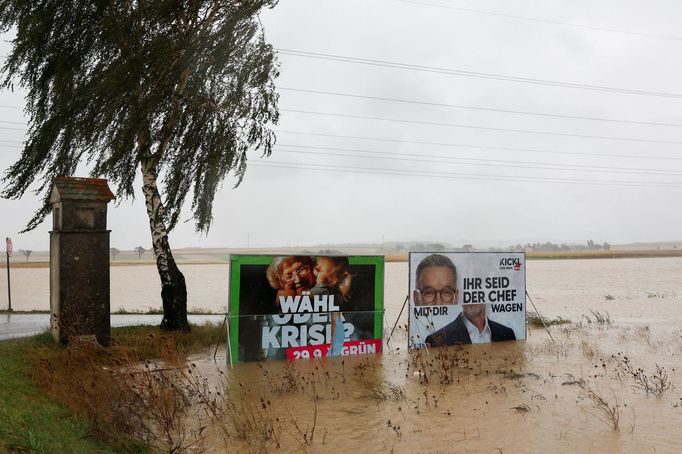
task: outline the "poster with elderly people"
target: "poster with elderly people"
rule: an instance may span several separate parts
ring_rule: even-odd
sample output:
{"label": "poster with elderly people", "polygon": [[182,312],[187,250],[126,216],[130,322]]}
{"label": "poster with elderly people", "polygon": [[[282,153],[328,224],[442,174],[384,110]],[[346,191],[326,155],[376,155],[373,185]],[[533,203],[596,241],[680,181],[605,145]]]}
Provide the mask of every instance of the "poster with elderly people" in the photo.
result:
{"label": "poster with elderly people", "polygon": [[381,351],[382,343],[384,257],[374,256],[308,255],[231,255],[230,260],[230,291],[228,315],[230,331],[228,339],[231,357],[236,362],[275,359],[307,359],[326,356],[339,356],[377,353]]}
{"label": "poster with elderly people", "polygon": [[483,252],[470,253],[462,252],[442,252],[436,253],[416,252],[409,255],[409,348],[417,348],[526,339],[525,310],[525,253]]}

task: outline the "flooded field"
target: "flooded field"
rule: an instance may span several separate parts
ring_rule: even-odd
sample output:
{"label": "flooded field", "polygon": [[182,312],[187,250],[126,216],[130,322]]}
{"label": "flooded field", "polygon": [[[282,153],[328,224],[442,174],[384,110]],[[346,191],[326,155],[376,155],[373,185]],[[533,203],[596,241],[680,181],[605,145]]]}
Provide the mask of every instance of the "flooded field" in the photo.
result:
{"label": "flooded field", "polygon": [[[538,310],[548,318],[561,317],[571,322],[550,327],[551,336],[541,328],[529,328],[527,341],[407,352],[404,319],[382,355],[305,361],[238,364],[232,370],[227,366],[224,351],[215,363],[212,355],[194,359],[198,373],[214,385],[223,379],[227,384],[232,403],[221,422],[202,434],[202,448],[212,452],[336,452],[513,453],[577,452],[674,453],[682,451],[682,386],[680,366],[682,347],[682,258],[654,258],[646,259],[527,261],[527,289]],[[143,309],[160,307],[158,280],[153,266],[112,267],[112,308]],[[221,312],[227,304],[227,265],[193,265],[182,268],[188,280],[190,306]],[[14,307],[21,310],[48,309],[47,269],[23,269],[13,272]],[[385,285],[385,332],[393,325],[407,293],[407,263],[387,263]]]}
{"label": "flooded field", "polygon": [[[551,317],[560,316],[576,321],[591,310],[607,311],[618,318],[619,322],[636,322],[670,325],[682,321],[682,314],[679,310],[682,297],[682,258],[653,258],[625,259],[527,260],[527,290],[540,312]],[[160,309],[160,284],[154,264],[137,266],[119,266],[111,268],[111,309],[139,310]],[[229,266],[225,264],[185,265],[181,268],[187,280],[189,307],[220,313],[227,308]],[[49,310],[49,268],[18,268],[12,270],[12,297],[14,310]],[[386,263],[385,290],[385,303],[387,320],[393,322],[397,316],[407,293],[407,262]],[[6,307],[6,274],[0,276],[0,307]]]}
{"label": "flooded field", "polygon": [[[224,424],[229,428],[252,416],[264,426],[273,425],[273,435],[252,433],[241,440],[223,438],[218,430],[205,443],[214,453],[230,447],[237,452],[277,452],[277,444],[283,452],[347,452],[355,449],[367,452],[476,453],[563,453],[586,452],[613,453],[676,453],[682,448],[678,429],[682,423],[682,402],[679,391],[679,375],[675,369],[682,351],[680,332],[654,338],[645,327],[603,326],[593,325],[554,330],[555,344],[545,334],[533,329],[528,341],[443,349],[421,354],[393,350],[372,358],[325,359],[286,366],[281,361],[262,368],[255,364],[240,364],[227,374],[232,389],[241,401],[238,415],[229,413]],[[653,379],[648,393],[641,378],[656,376],[656,364],[664,367],[665,381]],[[217,366],[202,361],[200,368],[210,377]],[[641,367],[644,372],[632,372]]]}

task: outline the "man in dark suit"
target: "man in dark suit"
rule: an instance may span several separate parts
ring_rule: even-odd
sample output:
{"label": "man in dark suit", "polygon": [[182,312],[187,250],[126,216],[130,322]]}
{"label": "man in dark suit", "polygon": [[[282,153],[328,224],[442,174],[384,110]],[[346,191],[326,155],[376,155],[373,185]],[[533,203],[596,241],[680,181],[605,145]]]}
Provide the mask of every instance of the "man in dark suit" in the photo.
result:
{"label": "man in dark suit", "polygon": [[[425,341],[429,346],[481,343],[503,341],[516,339],[514,331],[510,328],[489,319],[486,315],[486,304],[464,304],[462,312],[454,321],[426,337]],[[456,285],[456,268],[448,257],[438,254],[432,254],[421,261],[416,270],[416,281],[417,287],[414,292],[414,300],[416,305],[457,305],[459,301],[459,290]]]}
{"label": "man in dark suit", "polygon": [[[470,322],[466,315],[466,307],[472,305],[464,305],[464,312],[460,314],[454,321],[430,335],[426,337],[426,343],[430,346],[468,344],[472,344],[472,336],[465,323],[465,320]],[[475,343],[487,342],[482,334],[489,329],[489,342],[494,342],[512,340],[516,340],[514,331],[510,328],[486,318],[487,325],[484,329],[483,333],[479,330],[478,338],[474,332]]]}

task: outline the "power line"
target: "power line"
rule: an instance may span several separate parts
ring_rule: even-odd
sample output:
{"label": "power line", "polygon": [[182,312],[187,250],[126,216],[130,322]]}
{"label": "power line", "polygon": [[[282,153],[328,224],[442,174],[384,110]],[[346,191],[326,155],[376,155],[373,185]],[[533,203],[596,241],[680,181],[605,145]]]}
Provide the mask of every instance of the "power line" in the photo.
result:
{"label": "power line", "polygon": [[443,5],[429,3],[410,0],[392,0],[402,3],[425,6],[436,8],[455,10],[462,12],[508,18],[519,20],[528,21],[573,27],[578,28],[588,29],[605,32],[624,34],[634,36],[671,40],[678,41],[682,41],[682,38],[668,35],[662,35],[640,32],[635,32],[626,30],[586,25],[554,20],[515,15],[504,13]]}
{"label": "power line", "polygon": [[[621,154],[604,154],[584,152],[554,150],[498,146],[491,146],[471,144],[419,141],[400,139],[394,139],[375,137],[368,137],[348,135],[319,133],[298,131],[278,130],[277,134],[285,134],[348,139],[392,143],[422,145],[435,146],[449,148],[465,148],[498,151],[515,151],[548,154],[610,158],[682,161],[681,157]],[[1,147],[6,148],[23,148],[23,142],[15,141],[0,140]],[[339,148],[332,148],[326,147],[321,149],[373,153],[373,151]],[[16,128],[12,128],[0,127],[0,129],[21,130]],[[320,148],[318,147],[306,147],[309,148]],[[297,145],[299,148],[304,146]]]}
{"label": "power line", "polygon": [[270,161],[272,162],[250,162],[251,166],[283,168],[303,170],[332,171],[357,174],[361,173],[366,174],[423,177],[472,180],[501,181],[508,181],[534,183],[570,184],[585,185],[614,186],[682,188],[682,184],[667,182],[635,182],[619,180],[606,180],[600,181],[581,179],[562,179],[535,177],[518,177],[503,175],[492,175],[446,172],[421,171],[411,170],[376,168],[330,165],[312,164],[298,164]]}
{"label": "power line", "polygon": [[[403,156],[421,157],[445,159],[455,159],[486,162],[497,162],[520,163],[554,165],[559,165],[556,163],[545,163],[532,161],[510,161],[479,158],[454,157],[447,155],[420,154],[414,153],[400,153],[346,148],[326,147],[321,147],[293,144],[277,144],[278,147],[285,146],[283,147],[324,150],[352,152],[371,154],[377,154]],[[624,170],[632,170],[658,172],[664,172],[669,171],[666,169],[651,169],[620,167],[611,167],[595,166],[583,164],[578,165],[560,164],[566,166],[592,168],[605,168]],[[615,155],[609,155],[589,154],[593,157],[612,157]],[[535,150],[511,149],[509,150],[528,151],[539,151]],[[682,161],[682,158],[669,158],[672,159]],[[568,151],[567,154],[573,154]]]}
{"label": "power line", "polygon": [[396,69],[403,69],[452,75],[467,77],[498,80],[521,83],[578,89],[626,94],[681,99],[682,94],[629,89],[597,85],[583,84],[550,80],[471,71],[419,65],[364,58],[343,56],[332,54],[293,50],[277,48],[279,54],[301,57],[367,65],[385,67]]}
{"label": "power line", "polygon": [[[343,153],[312,151],[302,151],[298,149],[328,150],[335,151],[340,149],[331,149],[323,147],[315,147],[281,144],[277,146],[278,152],[341,157],[391,160],[391,161],[459,164],[490,167],[521,168],[547,170],[563,170],[602,173],[614,173],[648,175],[682,176],[682,171],[663,169],[651,169],[568,164],[528,161],[488,159],[455,157],[440,155],[424,155],[412,153],[396,153],[346,149],[346,151],[369,154],[371,155],[351,155]],[[281,147],[293,148],[295,150],[283,149]],[[407,156],[407,158],[401,158],[397,156]],[[424,159],[422,158],[438,158],[436,159]]]}
{"label": "power line", "polygon": [[567,151],[549,150],[526,148],[491,146],[468,144],[446,143],[440,142],[418,141],[372,137],[319,133],[297,131],[279,130],[277,133],[323,137],[351,139],[391,143],[423,145],[453,148],[464,148],[481,149],[503,151],[515,151],[552,154],[611,158],[615,157],[620,158],[645,159],[650,160],[654,159],[665,160],[682,161],[681,157],[654,156],[617,154],[603,154],[583,152]]}
{"label": "power line", "polygon": [[[606,166],[601,166],[582,164],[578,165],[574,164],[540,162],[536,161],[488,159],[482,158],[472,158],[433,154],[399,153],[351,148],[321,147],[285,143],[276,145],[280,152],[317,155],[347,157],[373,158],[388,160],[436,163],[445,163],[500,167],[509,167],[552,170],[568,170],[605,173],[612,172],[630,174],[675,176],[682,175],[682,171],[662,169],[638,168]],[[682,161],[682,158],[620,155],[604,155],[584,153],[564,152],[554,152],[559,154],[578,155],[588,155],[594,157],[619,157],[653,159],[666,159]],[[470,147],[500,149],[505,150],[553,153],[553,151],[497,147],[483,147],[471,145],[448,144],[454,147]],[[20,142],[0,140],[0,148],[23,148]],[[300,151],[300,149],[309,150],[322,150],[368,154],[376,156],[350,155],[344,153],[329,153]],[[422,159],[400,159],[392,156],[402,156]],[[281,147],[293,148],[295,150],[282,149]],[[423,158],[433,158],[438,160],[425,159]]]}
{"label": "power line", "polygon": [[407,120],[383,117],[321,112],[290,109],[279,109],[281,111],[322,116],[363,119],[424,125],[453,127],[458,128],[503,132],[510,132],[530,134],[546,135],[606,140],[666,144],[682,145],[682,141],[671,141],[650,139],[632,138],[578,134],[546,131],[517,129],[513,128],[503,128],[447,123],[430,122],[414,120]]}
{"label": "power line", "polygon": [[278,90],[343,97],[401,103],[461,109],[491,112],[516,114],[567,119],[598,121],[653,126],[682,127],[682,124],[676,123],[665,123],[627,120],[562,114],[544,113],[519,110],[484,107],[466,105],[450,104],[433,102],[363,95],[315,90],[302,89],[287,87],[278,87]]}
{"label": "power line", "polygon": [[[546,135],[605,140],[648,143],[682,145],[682,141],[673,141],[649,139],[591,135],[546,131],[491,127],[448,123],[430,122],[414,120],[410,120],[382,117],[322,112],[311,111],[292,109],[280,109],[280,111],[287,112],[313,115],[360,119],[391,122],[405,123],[423,125],[451,127],[469,129],[502,132],[510,132],[528,134]],[[0,129],[20,131],[26,132],[26,128],[16,128],[0,126]],[[0,120],[0,123],[15,124],[26,124],[21,122],[8,121]]]}

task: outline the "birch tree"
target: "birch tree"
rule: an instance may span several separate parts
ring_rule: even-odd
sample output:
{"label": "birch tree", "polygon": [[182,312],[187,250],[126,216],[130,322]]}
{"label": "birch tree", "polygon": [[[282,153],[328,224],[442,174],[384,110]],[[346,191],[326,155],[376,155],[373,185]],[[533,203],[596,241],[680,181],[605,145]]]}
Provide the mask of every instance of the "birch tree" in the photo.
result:
{"label": "birch tree", "polygon": [[44,0],[39,2],[20,0],[0,0],[0,32],[15,32],[15,40],[2,68],[2,87],[14,89],[15,84],[27,91],[26,105],[29,127],[21,157],[3,174],[3,198],[19,199],[30,188],[45,196],[42,205],[25,229],[35,229],[51,210],[47,199],[53,176],[73,174],[81,162],[90,166],[92,176],[108,178],[114,185],[119,198],[133,198],[136,173],[140,171],[154,254],[161,281],[164,316],[161,327],[168,330],[188,330],[186,283],[174,260],[167,235],[178,222],[184,202],[188,204],[198,232],[208,232],[212,218],[212,206],[215,194],[229,175],[237,186],[244,176],[249,149],[269,156],[275,140],[271,127],[278,122],[277,94],[273,85],[279,70],[273,48],[265,40],[259,16],[261,9],[274,7],[278,0]]}

